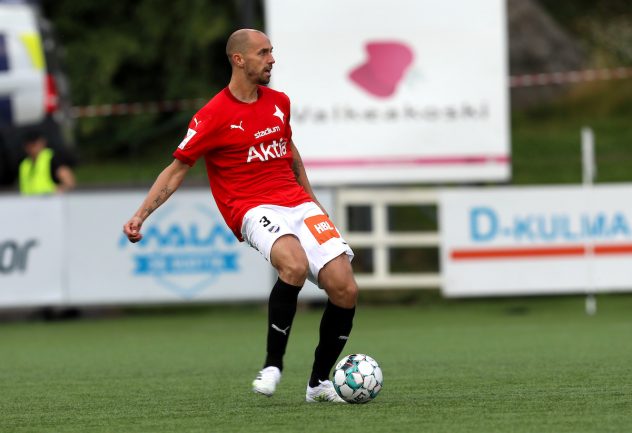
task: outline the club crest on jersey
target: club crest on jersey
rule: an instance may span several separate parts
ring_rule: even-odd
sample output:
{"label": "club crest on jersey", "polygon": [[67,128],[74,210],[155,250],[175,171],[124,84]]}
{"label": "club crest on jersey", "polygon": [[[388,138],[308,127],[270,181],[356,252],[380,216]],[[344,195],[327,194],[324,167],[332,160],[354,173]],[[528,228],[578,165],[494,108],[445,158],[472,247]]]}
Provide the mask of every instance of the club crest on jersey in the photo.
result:
{"label": "club crest on jersey", "polygon": [[255,147],[254,145],[249,148],[247,159],[247,164],[256,159],[262,163],[271,159],[279,158],[287,154],[287,140],[283,138],[277,142],[276,140],[266,143],[261,143]]}
{"label": "club crest on jersey", "polygon": [[275,111],[272,115],[277,117],[282,121],[280,122],[284,123],[284,118],[285,114],[281,111],[277,105],[275,105]]}

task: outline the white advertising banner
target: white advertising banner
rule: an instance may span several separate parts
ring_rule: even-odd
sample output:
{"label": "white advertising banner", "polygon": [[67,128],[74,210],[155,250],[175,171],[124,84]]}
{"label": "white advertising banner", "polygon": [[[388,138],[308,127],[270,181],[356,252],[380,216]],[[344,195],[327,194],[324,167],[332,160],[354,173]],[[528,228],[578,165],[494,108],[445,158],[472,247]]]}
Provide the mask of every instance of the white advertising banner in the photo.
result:
{"label": "white advertising banner", "polygon": [[[145,193],[77,194],[68,197],[69,215],[69,283],[68,298],[70,304],[111,304],[259,300],[267,299],[274,280],[274,269],[259,253],[236,239],[223,220],[209,191],[179,190],[146,221],[142,228],[143,240],[135,244],[130,243],[122,232],[122,226],[136,210],[144,198]],[[306,285],[301,297],[320,297],[323,293],[313,285]]]}
{"label": "white advertising banner", "polygon": [[464,189],[441,191],[440,198],[441,260],[443,280],[443,292],[447,296],[525,295],[559,293],[579,293],[599,291],[630,291],[632,287],[632,208],[632,188],[629,184],[591,187],[572,186],[564,187]]}
{"label": "white advertising banner", "polygon": [[510,141],[508,113],[506,13],[504,0],[394,0],[375,4],[362,0],[324,0],[307,2],[291,0],[265,0],[266,30],[271,39],[276,61],[273,69],[271,87],[287,93],[291,100],[293,137],[313,183],[324,185],[464,181],[501,181],[510,178]]}
{"label": "white advertising banner", "polygon": [[37,197],[29,198],[12,196],[2,198],[0,208],[0,307],[10,307],[40,305],[56,305],[61,303],[63,298],[62,285],[62,265],[65,252],[63,247],[64,243],[62,218],[63,212],[63,201],[58,197]]}

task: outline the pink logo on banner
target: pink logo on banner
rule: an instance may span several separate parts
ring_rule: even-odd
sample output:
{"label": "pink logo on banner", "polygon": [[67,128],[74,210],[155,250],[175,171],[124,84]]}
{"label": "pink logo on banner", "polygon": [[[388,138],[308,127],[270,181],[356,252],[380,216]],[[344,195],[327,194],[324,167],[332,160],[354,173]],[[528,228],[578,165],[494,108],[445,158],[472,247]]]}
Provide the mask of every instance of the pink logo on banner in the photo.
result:
{"label": "pink logo on banner", "polygon": [[368,58],[365,63],[357,67],[350,72],[349,78],[356,84],[372,95],[381,98],[386,98],[393,95],[397,86],[402,79],[407,69],[411,65],[414,56],[412,50],[405,44],[398,42],[371,42],[366,44],[366,50],[368,54]]}

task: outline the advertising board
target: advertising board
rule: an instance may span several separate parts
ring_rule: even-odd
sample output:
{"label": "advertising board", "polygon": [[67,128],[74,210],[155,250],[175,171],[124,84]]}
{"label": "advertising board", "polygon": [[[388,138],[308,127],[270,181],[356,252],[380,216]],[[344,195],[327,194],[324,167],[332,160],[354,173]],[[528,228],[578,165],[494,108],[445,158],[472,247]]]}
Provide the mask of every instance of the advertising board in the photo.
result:
{"label": "advertising board", "polygon": [[[179,191],[146,221],[142,228],[143,240],[135,244],[130,243],[121,231],[123,225],[142,201],[145,193],[114,193],[95,196],[76,194],[69,198],[69,225],[71,229],[69,258],[69,302],[73,304],[110,304],[261,300],[266,300],[274,281],[274,270],[259,253],[236,239],[224,222],[208,190],[194,191]],[[304,296],[320,296],[319,289],[306,286]]]}
{"label": "advertising board", "polygon": [[[144,193],[101,193],[97,195],[75,194],[68,198],[70,235],[68,300],[72,304],[109,304],[229,301],[254,301],[267,299],[275,278],[274,269],[258,252],[236,239],[223,220],[208,189],[178,191],[157,211],[148,218],[142,228],[143,240],[135,244],[130,243],[122,232],[122,225],[132,215],[144,198]],[[324,296],[314,285],[307,284],[300,295],[305,298],[316,298]]]}
{"label": "advertising board", "polygon": [[440,195],[441,258],[444,295],[449,296],[521,295],[561,293],[580,293],[600,291],[624,291],[632,289],[632,274],[629,270],[632,257],[632,206],[627,198],[632,194],[630,185],[611,185],[587,188],[575,186],[559,187],[527,187],[444,190]]}
{"label": "advertising board", "polygon": [[2,199],[0,218],[0,307],[7,307],[41,305],[55,305],[61,303],[63,299],[62,281],[64,276],[63,269],[65,246],[63,231],[63,202],[56,197],[8,197]]}
{"label": "advertising board", "polygon": [[292,102],[291,120],[296,144],[301,153],[311,181],[320,185],[470,181],[504,181],[510,178],[510,154],[508,108],[506,13],[504,0],[476,2],[465,0],[392,0],[387,3],[375,4],[359,0],[303,2],[288,0],[266,0],[266,31],[271,38],[276,62],[272,71],[271,87],[287,93]]}
{"label": "advertising board", "polygon": [[[26,198],[15,196],[0,196],[0,308],[39,306],[119,305],[251,301],[266,301],[276,278],[276,272],[260,253],[236,239],[223,220],[208,189],[181,190],[146,220],[142,228],[143,240],[133,245],[122,233],[122,227],[143,200],[146,192],[77,192],[59,196]],[[325,293],[307,281],[299,296],[301,300],[325,300]],[[317,189],[316,193],[325,208],[333,210],[333,193]]]}

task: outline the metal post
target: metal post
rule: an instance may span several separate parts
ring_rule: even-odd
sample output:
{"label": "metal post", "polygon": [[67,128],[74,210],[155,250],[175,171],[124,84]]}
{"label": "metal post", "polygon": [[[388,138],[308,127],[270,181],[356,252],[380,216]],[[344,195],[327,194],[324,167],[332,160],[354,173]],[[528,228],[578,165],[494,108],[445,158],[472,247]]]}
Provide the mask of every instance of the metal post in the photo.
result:
{"label": "metal post", "polygon": [[581,131],[582,154],[583,172],[583,184],[586,186],[592,186],[593,182],[596,177],[596,169],[594,149],[594,135],[593,130],[589,127],[583,127]]}
{"label": "metal post", "polygon": [[[591,198],[593,182],[596,176],[596,169],[594,147],[594,135],[593,130],[589,127],[583,127],[581,131],[582,163],[583,172],[582,175],[583,186],[586,197],[586,203],[589,210],[592,210],[592,202]],[[594,315],[597,311],[597,302],[595,296],[596,287],[594,281],[594,241],[589,239],[586,243],[586,253],[588,280],[586,289],[585,310],[588,315]]]}

